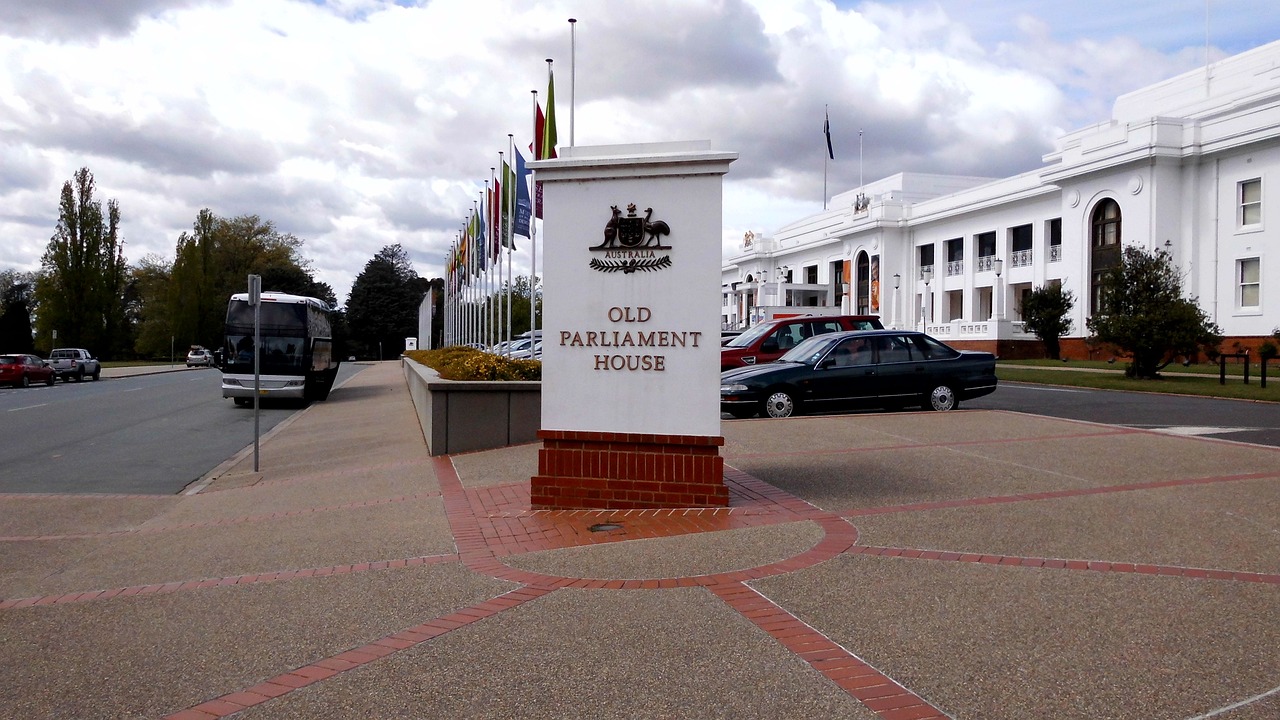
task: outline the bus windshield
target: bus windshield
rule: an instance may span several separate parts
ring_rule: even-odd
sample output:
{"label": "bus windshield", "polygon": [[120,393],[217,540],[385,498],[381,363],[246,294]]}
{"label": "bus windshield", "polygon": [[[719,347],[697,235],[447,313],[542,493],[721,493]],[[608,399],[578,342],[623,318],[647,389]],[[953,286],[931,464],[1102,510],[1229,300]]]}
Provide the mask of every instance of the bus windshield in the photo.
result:
{"label": "bus windshield", "polygon": [[[308,327],[307,305],[298,303],[274,303],[262,302],[261,307],[261,361],[260,372],[266,375],[301,375],[311,368],[307,358]],[[244,301],[233,300],[228,307],[224,353],[226,359],[225,373],[254,373],[253,340],[254,308]]]}

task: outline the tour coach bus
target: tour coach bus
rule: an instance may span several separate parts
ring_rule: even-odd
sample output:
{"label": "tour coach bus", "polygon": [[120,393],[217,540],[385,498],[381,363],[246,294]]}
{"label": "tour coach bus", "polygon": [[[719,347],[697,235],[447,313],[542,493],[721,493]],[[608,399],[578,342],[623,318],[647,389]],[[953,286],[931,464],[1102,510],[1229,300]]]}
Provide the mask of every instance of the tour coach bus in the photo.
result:
{"label": "tour coach bus", "polygon": [[[316,298],[264,291],[261,295],[260,320],[260,393],[262,397],[298,398],[309,401],[326,399],[333,385],[339,364],[334,352],[330,317],[331,310],[326,303]],[[254,311],[246,292],[231,295],[227,310],[223,351],[222,392],[224,398],[231,397],[237,405],[251,405],[254,393]]]}

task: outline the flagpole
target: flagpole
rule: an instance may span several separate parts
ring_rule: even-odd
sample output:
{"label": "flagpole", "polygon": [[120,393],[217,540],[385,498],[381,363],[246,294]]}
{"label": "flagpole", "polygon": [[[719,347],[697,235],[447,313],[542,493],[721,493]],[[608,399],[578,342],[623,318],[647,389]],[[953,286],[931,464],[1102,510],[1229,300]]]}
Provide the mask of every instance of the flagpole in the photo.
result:
{"label": "flagpole", "polygon": [[[537,191],[536,170],[531,172],[532,194],[531,200],[533,204],[530,221],[530,234],[531,256],[529,295],[530,313],[530,326],[531,350],[536,326],[536,317],[534,299],[534,290],[536,283],[537,234],[536,230],[537,222]],[[533,105],[533,119],[535,143],[534,160],[540,159],[542,149],[536,140],[541,137],[537,121],[538,108],[537,103],[537,91],[532,89]]]}
{"label": "flagpole", "polygon": [[[484,240],[484,254],[486,258],[486,274],[485,278],[486,292],[486,304],[485,315],[487,327],[484,342],[487,347],[491,347],[494,343],[496,320],[492,298],[493,294],[493,275],[492,268],[493,260],[491,244],[494,230],[491,226],[486,228],[486,236]],[[496,188],[496,181],[493,188],[486,186],[484,214],[488,223],[492,224],[492,194]],[[496,177],[495,168],[491,168],[491,178]]]}
{"label": "flagpole", "polygon": [[480,279],[479,293],[475,294],[480,296],[480,343],[489,343],[489,264],[486,255],[489,251],[484,239],[484,224],[485,192],[489,190],[489,182],[484,182],[484,191],[480,193],[480,203],[476,206],[477,224],[480,228],[480,233],[476,240],[476,247],[481,251],[476,253],[476,259],[480,264],[480,272],[485,274]]}
{"label": "flagpole", "polygon": [[[512,213],[512,217],[507,219],[508,233],[506,237],[507,273],[506,306],[506,339],[508,343],[508,355],[510,342],[512,338],[512,297],[514,286],[513,264],[515,223],[514,218],[518,186],[511,188],[510,193],[512,198],[508,212]],[[514,135],[509,132],[508,136],[509,144],[508,149],[511,154],[513,167],[515,163]],[[518,175],[518,171],[513,168],[513,175]],[[516,183],[521,180],[517,176]]]}
{"label": "flagpole", "polygon": [[[823,210],[826,211],[828,204],[828,160],[830,152],[823,155],[824,159],[824,172],[823,176],[824,180],[823,193]],[[829,146],[829,114],[828,105],[824,105],[824,118],[827,118],[824,127],[824,133],[828,140],[828,148]]]}
{"label": "flagpole", "polygon": [[571,24],[571,61],[570,68],[571,72],[570,101],[570,139],[569,146],[574,147],[574,115],[576,99],[575,87],[576,83],[576,18],[569,18],[568,22]]}

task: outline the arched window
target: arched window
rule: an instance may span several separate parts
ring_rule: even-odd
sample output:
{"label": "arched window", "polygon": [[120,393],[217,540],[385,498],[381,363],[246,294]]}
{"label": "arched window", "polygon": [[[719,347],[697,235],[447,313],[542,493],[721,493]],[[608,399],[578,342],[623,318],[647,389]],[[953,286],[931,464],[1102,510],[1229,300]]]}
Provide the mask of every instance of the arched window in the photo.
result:
{"label": "arched window", "polygon": [[1120,207],[1114,199],[1105,198],[1096,205],[1091,216],[1091,239],[1090,258],[1091,264],[1090,287],[1090,312],[1095,314],[1102,309],[1101,279],[1107,271],[1121,264],[1121,237],[1122,215]]}
{"label": "arched window", "polygon": [[1115,200],[1108,198],[1100,202],[1094,210],[1091,224],[1092,228],[1093,247],[1119,246],[1121,238],[1121,214],[1119,205]]}
{"label": "arched window", "polygon": [[866,314],[870,312],[871,279],[870,274],[870,265],[867,253],[861,252],[857,255],[855,272],[856,292],[856,303],[853,310],[857,314]]}

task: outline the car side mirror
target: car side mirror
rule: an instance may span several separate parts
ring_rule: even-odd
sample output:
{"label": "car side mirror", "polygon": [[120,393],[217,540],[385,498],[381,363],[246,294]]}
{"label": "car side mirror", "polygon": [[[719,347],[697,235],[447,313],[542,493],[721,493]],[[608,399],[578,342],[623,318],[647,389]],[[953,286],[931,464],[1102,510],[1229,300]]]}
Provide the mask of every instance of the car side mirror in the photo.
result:
{"label": "car side mirror", "polygon": [[826,358],[819,363],[818,369],[827,369],[836,366],[836,358]]}
{"label": "car side mirror", "polygon": [[776,352],[780,349],[777,340],[772,338],[763,342],[761,348],[761,352]]}

